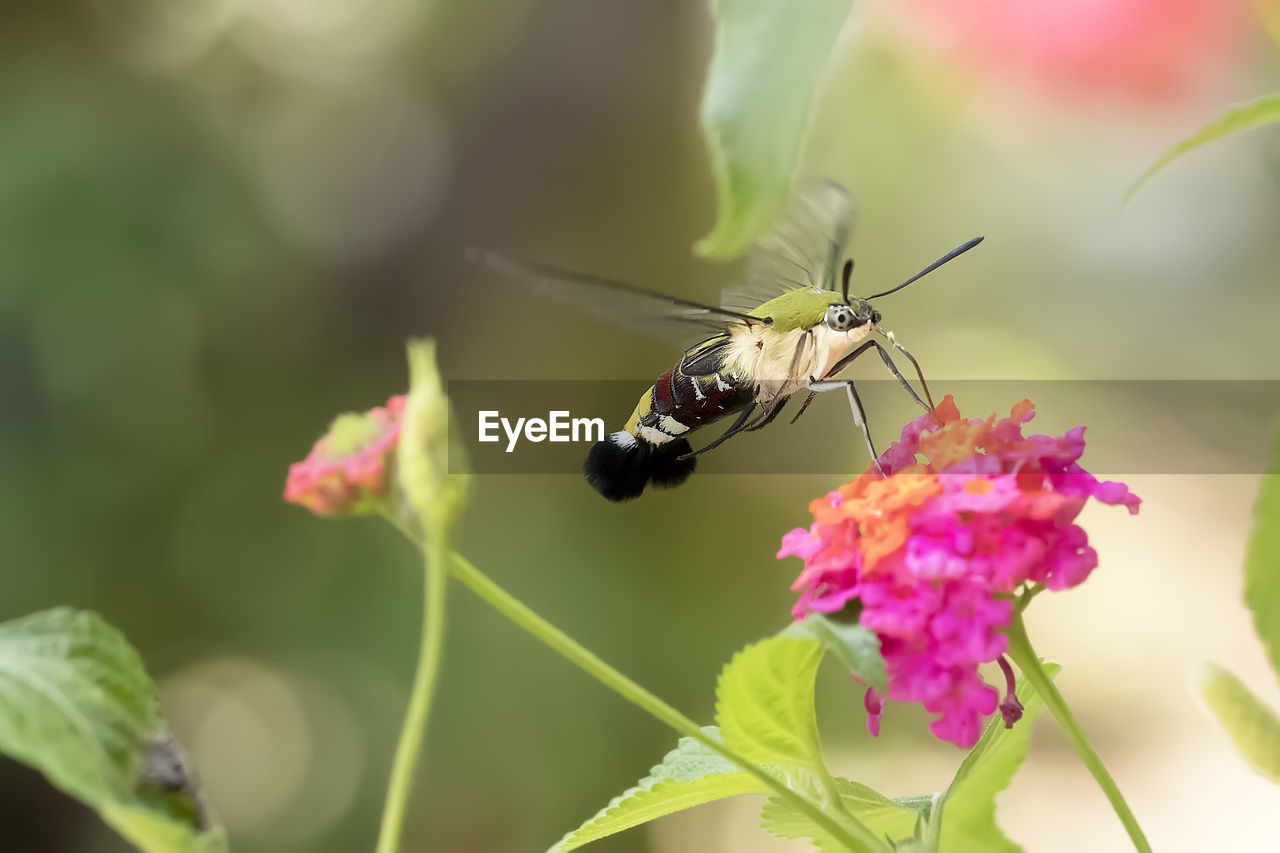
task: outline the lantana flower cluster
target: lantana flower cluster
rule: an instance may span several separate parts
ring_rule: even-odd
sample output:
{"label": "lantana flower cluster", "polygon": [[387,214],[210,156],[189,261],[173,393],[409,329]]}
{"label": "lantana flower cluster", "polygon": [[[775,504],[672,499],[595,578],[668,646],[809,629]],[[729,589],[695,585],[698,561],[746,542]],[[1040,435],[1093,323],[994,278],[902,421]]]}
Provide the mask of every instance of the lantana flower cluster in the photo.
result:
{"label": "lantana flower cluster", "polygon": [[361,515],[376,512],[387,499],[390,487],[391,471],[407,397],[398,394],[388,399],[385,407],[376,407],[364,413],[345,413],[335,418],[326,434],[317,441],[305,460],[290,465],[284,493],[285,500],[302,506],[321,516]]}
{"label": "lantana flower cluster", "polygon": [[[778,557],[801,556],[806,565],[791,588],[801,593],[792,613],[799,620],[812,612],[835,613],[852,605],[860,609],[859,624],[878,635],[888,671],[888,699],[920,703],[936,717],[929,726],[935,735],[967,749],[979,739],[984,718],[1000,707],[1011,726],[1020,710],[1010,682],[1003,705],[998,691],[981,678],[979,665],[999,659],[1009,682],[1007,630],[1014,616],[1014,594],[1032,584],[1059,591],[1084,582],[1099,562],[1083,528],[1074,522],[1089,497],[1137,512],[1140,501],[1122,482],[1100,482],[1077,463],[1085,448],[1082,425],[1061,436],[1023,435],[1022,425],[1034,417],[1033,403],[1023,399],[1006,418],[963,419],[950,395],[934,411],[911,422],[878,460],[885,477],[873,469],[809,505],[815,522],[785,534]],[[871,733],[877,733],[884,698],[870,688],[865,701]]]}

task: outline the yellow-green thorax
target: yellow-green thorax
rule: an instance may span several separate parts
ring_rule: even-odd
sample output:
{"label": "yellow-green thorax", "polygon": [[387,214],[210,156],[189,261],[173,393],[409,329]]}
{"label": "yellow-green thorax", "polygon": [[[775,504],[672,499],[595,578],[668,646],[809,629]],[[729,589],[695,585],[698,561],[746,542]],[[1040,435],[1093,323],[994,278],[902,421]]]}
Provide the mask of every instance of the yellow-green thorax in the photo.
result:
{"label": "yellow-green thorax", "polygon": [[765,302],[750,312],[753,317],[772,317],[771,329],[778,332],[786,332],[810,329],[822,323],[830,306],[844,303],[844,299],[839,293],[813,288],[801,288],[786,292]]}

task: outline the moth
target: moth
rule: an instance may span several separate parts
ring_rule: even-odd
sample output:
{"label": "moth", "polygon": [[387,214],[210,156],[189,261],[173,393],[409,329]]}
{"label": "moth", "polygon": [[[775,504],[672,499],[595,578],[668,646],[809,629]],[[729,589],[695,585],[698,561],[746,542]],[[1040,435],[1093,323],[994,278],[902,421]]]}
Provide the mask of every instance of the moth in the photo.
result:
{"label": "moth", "polygon": [[[849,293],[854,262],[844,254],[853,215],[848,191],[834,181],[818,181],[796,194],[780,221],[749,253],[744,275],[745,288],[727,293],[723,305],[715,306],[653,292],[624,283],[554,269],[489,252],[471,250],[473,260],[596,317],[646,329],[658,325],[701,326],[710,334],[687,348],[675,364],[644,391],[623,427],[591,446],[583,467],[587,482],[609,501],[624,501],[638,497],[647,486],[674,487],[684,482],[696,468],[696,458],[735,436],[762,428],[774,421],[794,393],[809,392],[792,422],[798,419],[818,392],[843,389],[873,461],[878,459],[866,423],[865,411],[853,380],[837,378],[855,360],[872,349],[922,409],[932,411],[932,400],[917,360],[881,325],[882,315],[872,303],[907,286],[981,243],[982,236],[969,240],[892,288],[862,298]],[[695,451],[688,440],[695,431],[732,416],[731,425],[716,438]],[[911,362],[924,394],[923,399],[895,365],[890,350],[900,353]]]}

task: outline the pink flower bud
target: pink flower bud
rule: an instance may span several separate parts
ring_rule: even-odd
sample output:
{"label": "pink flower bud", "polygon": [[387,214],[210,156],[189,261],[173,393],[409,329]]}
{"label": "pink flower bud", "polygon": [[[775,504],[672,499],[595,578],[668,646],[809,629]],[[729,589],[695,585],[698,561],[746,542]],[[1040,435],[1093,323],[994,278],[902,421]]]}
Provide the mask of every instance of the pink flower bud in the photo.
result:
{"label": "pink flower bud", "polygon": [[290,466],[284,493],[284,500],[304,507],[321,516],[363,515],[379,511],[389,496],[392,462],[399,438],[405,395],[390,397],[385,407],[376,407],[366,413],[346,413],[335,418],[326,434],[317,441],[305,459]]}

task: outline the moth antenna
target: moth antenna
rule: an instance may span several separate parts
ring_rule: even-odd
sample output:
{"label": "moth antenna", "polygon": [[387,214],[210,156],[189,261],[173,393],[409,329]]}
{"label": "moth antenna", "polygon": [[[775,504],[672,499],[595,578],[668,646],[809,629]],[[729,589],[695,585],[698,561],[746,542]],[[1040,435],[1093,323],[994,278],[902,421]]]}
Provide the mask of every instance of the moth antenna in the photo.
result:
{"label": "moth antenna", "polygon": [[945,255],[899,285],[891,289],[865,298],[869,300],[879,298],[896,292],[904,288],[976,246],[983,241],[984,237],[980,236],[968,241]]}

